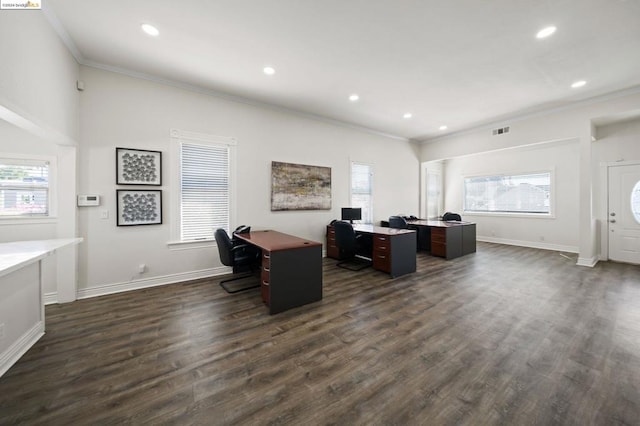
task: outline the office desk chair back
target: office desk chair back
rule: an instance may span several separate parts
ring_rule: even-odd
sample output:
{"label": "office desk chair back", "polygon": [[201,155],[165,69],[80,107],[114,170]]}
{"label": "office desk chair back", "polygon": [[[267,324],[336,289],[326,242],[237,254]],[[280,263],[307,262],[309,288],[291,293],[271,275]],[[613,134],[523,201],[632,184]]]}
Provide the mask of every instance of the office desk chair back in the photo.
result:
{"label": "office desk chair back", "polygon": [[232,267],[234,275],[241,272],[248,272],[220,282],[220,286],[228,293],[235,293],[259,287],[260,281],[252,282],[250,286],[241,287],[236,289],[230,289],[226,284],[230,282],[247,278],[253,276],[254,269],[258,267],[260,260],[261,251],[257,248],[245,243],[237,242],[232,241],[227,233],[224,229],[217,229],[214,235],[219,252],[220,260],[223,265]]}
{"label": "office desk chair back", "polygon": [[406,219],[401,216],[390,216],[389,219],[389,226],[390,228],[403,229],[407,229],[408,225]]}
{"label": "office desk chair back", "polygon": [[460,221],[462,220],[460,215],[456,213],[449,212],[445,212],[442,219],[444,221]]}
{"label": "office desk chair back", "polygon": [[351,223],[344,221],[336,221],[333,225],[335,230],[336,244],[339,251],[339,257],[343,260],[336,265],[339,267],[355,271],[361,270],[372,265],[372,261],[358,256],[364,256],[371,257],[372,247],[372,242],[368,244],[363,237],[356,234]]}

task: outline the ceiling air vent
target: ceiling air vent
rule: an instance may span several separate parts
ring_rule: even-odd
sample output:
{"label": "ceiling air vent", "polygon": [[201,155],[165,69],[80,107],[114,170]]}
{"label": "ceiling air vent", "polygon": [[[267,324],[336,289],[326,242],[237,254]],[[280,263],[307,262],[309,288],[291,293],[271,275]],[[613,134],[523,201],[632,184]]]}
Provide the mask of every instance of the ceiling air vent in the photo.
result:
{"label": "ceiling air vent", "polygon": [[507,126],[506,127],[495,129],[492,130],[492,133],[495,137],[495,135],[499,135],[504,134],[509,132],[510,128],[511,127]]}

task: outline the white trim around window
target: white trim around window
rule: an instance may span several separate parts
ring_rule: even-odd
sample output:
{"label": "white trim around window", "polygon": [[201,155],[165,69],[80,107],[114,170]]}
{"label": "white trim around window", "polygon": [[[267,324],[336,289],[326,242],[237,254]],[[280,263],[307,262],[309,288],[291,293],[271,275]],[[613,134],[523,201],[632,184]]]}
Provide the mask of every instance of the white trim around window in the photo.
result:
{"label": "white trim around window", "polygon": [[[550,169],[521,171],[516,172],[469,175],[463,176],[461,182],[462,192],[463,215],[480,216],[519,217],[549,219],[555,219],[556,198],[555,197],[556,192],[555,179],[555,168]],[[468,179],[479,178],[505,178],[532,175],[543,175],[548,174],[550,179],[548,192],[549,212],[528,212],[506,211],[483,211],[468,209],[468,204],[466,183]]]}
{"label": "white trim around window", "polygon": [[28,215],[0,216],[0,224],[5,225],[55,223],[57,220],[57,176],[58,172],[57,167],[57,158],[53,156],[32,155],[11,153],[0,153],[0,161],[5,164],[14,162],[15,165],[23,164],[28,165],[30,164],[35,165],[47,163],[48,167],[47,188],[47,201],[48,205],[46,214],[38,215]]}
{"label": "white trim around window", "polygon": [[237,142],[234,138],[218,136],[176,129],[171,129],[170,166],[170,183],[172,196],[167,199],[171,205],[170,231],[170,240],[168,244],[172,250],[188,249],[214,246],[215,242],[212,237],[203,239],[191,240],[182,240],[181,233],[182,210],[181,205],[182,196],[181,189],[181,166],[182,162],[181,153],[182,144],[199,145],[213,147],[228,147],[229,163],[228,201],[229,211],[229,225],[236,223],[236,189],[237,185],[236,160],[236,148]]}

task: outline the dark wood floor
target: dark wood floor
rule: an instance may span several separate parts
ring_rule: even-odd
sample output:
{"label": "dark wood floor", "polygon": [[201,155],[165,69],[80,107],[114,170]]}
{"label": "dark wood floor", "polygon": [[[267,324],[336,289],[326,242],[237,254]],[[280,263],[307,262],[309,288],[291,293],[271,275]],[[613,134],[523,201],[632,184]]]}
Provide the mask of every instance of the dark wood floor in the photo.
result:
{"label": "dark wood floor", "polygon": [[235,295],[224,293],[215,280],[184,283],[46,307],[47,334],[0,379],[0,424],[80,425],[85,424],[342,424],[388,424],[631,425],[640,423],[640,267],[608,262],[587,269],[555,252],[480,243],[476,254],[449,261],[418,254],[418,272],[395,280],[377,271],[351,272],[335,267],[335,260],[324,260],[324,300],[270,317],[261,302],[258,289]]}

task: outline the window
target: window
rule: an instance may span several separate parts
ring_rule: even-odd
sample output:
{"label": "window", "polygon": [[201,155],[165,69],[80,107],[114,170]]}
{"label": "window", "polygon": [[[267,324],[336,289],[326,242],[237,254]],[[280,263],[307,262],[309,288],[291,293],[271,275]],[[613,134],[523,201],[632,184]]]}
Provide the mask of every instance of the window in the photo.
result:
{"label": "window", "polygon": [[426,217],[429,219],[436,219],[440,214],[440,206],[442,197],[441,188],[442,187],[440,170],[433,170],[427,169],[426,174]]}
{"label": "window", "polygon": [[464,179],[464,211],[468,213],[505,213],[547,215],[551,215],[551,191],[552,185],[551,172],[521,174],[469,177]]}
{"label": "window", "polygon": [[352,162],[351,167],[351,207],[360,207],[362,210],[362,223],[373,223],[372,197],[373,170],[371,165]]}
{"label": "window", "polygon": [[51,172],[50,161],[36,159],[14,158],[0,158],[0,217],[51,217],[50,194],[50,176]]}
{"label": "window", "polygon": [[178,168],[179,172],[177,185],[179,207],[178,212],[179,222],[173,226],[174,238],[182,242],[190,242],[214,239],[215,229],[222,228],[229,232],[231,224],[232,213],[232,152],[235,142],[234,140],[182,131],[172,131],[172,136],[178,136],[175,140],[175,148],[179,161]]}

